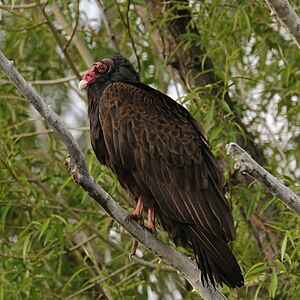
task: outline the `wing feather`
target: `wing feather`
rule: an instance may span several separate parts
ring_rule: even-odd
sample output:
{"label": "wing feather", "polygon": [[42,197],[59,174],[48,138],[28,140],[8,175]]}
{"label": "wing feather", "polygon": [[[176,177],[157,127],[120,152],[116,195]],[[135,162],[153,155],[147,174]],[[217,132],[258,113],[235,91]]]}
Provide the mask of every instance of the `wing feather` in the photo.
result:
{"label": "wing feather", "polygon": [[[170,98],[154,90],[144,90],[137,86],[119,82],[110,84],[104,91],[100,103],[100,119],[108,151],[115,163],[130,171],[132,176],[140,186],[147,186],[155,199],[156,205],[160,208],[160,212],[168,218],[199,228],[204,232],[211,232],[215,237],[223,239],[233,239],[235,232],[229,206],[223,191],[225,182],[221,170],[209,149],[203,129],[191,116],[186,110]],[[203,260],[200,264],[208,264]]]}

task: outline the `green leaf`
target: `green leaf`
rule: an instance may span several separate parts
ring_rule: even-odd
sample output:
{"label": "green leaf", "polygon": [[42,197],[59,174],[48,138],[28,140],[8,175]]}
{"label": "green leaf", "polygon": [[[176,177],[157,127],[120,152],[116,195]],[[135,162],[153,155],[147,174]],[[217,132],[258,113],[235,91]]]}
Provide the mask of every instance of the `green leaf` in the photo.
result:
{"label": "green leaf", "polygon": [[10,206],[6,206],[1,212],[1,216],[0,229],[3,233],[5,229],[6,217],[11,207]]}
{"label": "green leaf", "polygon": [[278,283],[277,273],[276,272],[274,267],[272,270],[271,279],[271,281],[269,287],[269,293],[271,298],[274,298],[275,296]]}
{"label": "green leaf", "polygon": [[232,114],[232,111],[229,106],[225,100],[222,100],[218,103],[220,103],[220,105],[224,110],[226,112],[229,114]]}
{"label": "green leaf", "polygon": [[286,266],[278,259],[276,259],[275,262],[278,266],[280,269],[280,273],[285,272],[283,273],[287,272]]}
{"label": "green leaf", "polygon": [[251,267],[248,271],[245,276],[245,278],[257,277],[267,270],[268,268],[268,267],[264,265],[266,264],[264,262],[260,262],[256,264]]}
{"label": "green leaf", "polygon": [[58,219],[67,226],[68,224],[66,220],[61,216],[60,215],[52,214],[52,218],[53,217]]}
{"label": "green leaf", "polygon": [[254,296],[254,300],[260,299],[258,297],[258,295],[260,290],[263,284],[263,282],[261,283],[260,284],[257,289]]}
{"label": "green leaf", "polygon": [[47,218],[44,222],[41,229],[38,239],[39,241],[47,229],[51,220],[51,218]]}
{"label": "green leaf", "polygon": [[23,248],[23,252],[22,250],[23,256],[23,260],[27,259],[26,258],[26,253],[29,247],[30,243],[31,235],[32,237],[32,232],[30,232],[26,237],[24,241]]}
{"label": "green leaf", "polygon": [[287,239],[288,237],[286,233],[285,236],[282,242],[281,249],[281,261],[283,261],[286,250],[287,243]]}
{"label": "green leaf", "polygon": [[66,283],[62,290],[65,291],[68,286],[78,275],[86,270],[87,270],[91,267],[88,266],[86,266],[79,269],[79,270],[72,275]]}

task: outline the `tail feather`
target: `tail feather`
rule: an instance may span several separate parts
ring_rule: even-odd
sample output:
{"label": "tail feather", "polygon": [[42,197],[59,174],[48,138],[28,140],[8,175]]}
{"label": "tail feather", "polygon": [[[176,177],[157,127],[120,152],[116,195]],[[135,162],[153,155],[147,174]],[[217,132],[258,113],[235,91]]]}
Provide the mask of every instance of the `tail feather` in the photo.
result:
{"label": "tail feather", "polygon": [[191,225],[180,223],[167,222],[164,218],[164,224],[162,224],[165,229],[173,239],[175,243],[190,247],[194,252],[197,265],[201,273],[201,281],[205,286],[209,281],[215,287],[216,283],[223,284],[223,283],[232,288],[244,286],[244,279],[241,270],[235,257],[231,251],[225,239],[220,239],[210,233],[205,233]]}
{"label": "tail feather", "polygon": [[209,278],[213,286],[215,286],[215,282],[220,284],[224,283],[232,288],[239,287],[244,285],[244,279],[237,261],[233,254],[229,248],[227,242],[224,240],[220,240],[213,236],[208,236],[201,231],[197,231],[189,226],[185,226],[185,230],[187,239],[187,243],[191,245],[195,253],[197,265],[203,274],[202,278],[202,282],[208,282],[207,278]]}

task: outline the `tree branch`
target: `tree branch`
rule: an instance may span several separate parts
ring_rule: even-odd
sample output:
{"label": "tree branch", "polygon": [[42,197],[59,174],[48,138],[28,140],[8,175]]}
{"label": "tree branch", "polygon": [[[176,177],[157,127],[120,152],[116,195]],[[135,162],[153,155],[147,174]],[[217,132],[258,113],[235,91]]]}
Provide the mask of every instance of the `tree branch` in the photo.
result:
{"label": "tree branch", "polygon": [[133,236],[138,240],[147,248],[163,259],[180,273],[182,273],[191,284],[196,291],[205,299],[223,300],[227,298],[211,286],[202,286],[200,273],[195,263],[182,254],[158,240],[147,230],[141,227],[136,221],[128,220],[126,211],[119,206],[100,186],[96,184],[94,180],[89,173],[84,156],[78,144],[66,127],[64,123],[55,112],[51,110],[45,102],[33,89],[17,71],[14,67],[12,61],[8,61],[0,50],[0,67],[14,84],[22,95],[24,95],[44,118],[47,122],[56,132],[67,148],[70,156],[70,162],[68,166],[75,180],[91,197],[95,199],[98,204],[102,206],[109,215],[119,223]]}
{"label": "tree branch", "polygon": [[11,10],[16,9],[29,9],[37,7],[39,4],[34,2],[33,3],[23,4],[0,4],[0,9],[7,9]]}
{"label": "tree branch", "polygon": [[300,19],[292,7],[288,0],[266,0],[266,2],[270,9],[277,17],[281,23],[287,30],[299,48],[300,48]]}
{"label": "tree branch", "polygon": [[300,197],[295,194],[292,190],[287,187],[279,180],[272,175],[257,163],[248,153],[235,143],[231,143],[226,145],[227,153],[232,155],[236,162],[235,169],[239,170],[240,172],[245,173],[251,176],[263,184],[266,188],[280,199],[281,199],[283,203],[295,213],[300,214]]}
{"label": "tree branch", "polygon": [[[34,85],[53,85],[62,83],[66,83],[77,79],[77,76],[75,75],[71,76],[61,78],[45,80],[39,80],[27,81],[29,84]],[[7,84],[11,85],[13,83],[9,80],[0,80],[0,86],[3,85],[7,85]],[[80,72],[80,76],[84,76],[87,71],[87,70]]]}

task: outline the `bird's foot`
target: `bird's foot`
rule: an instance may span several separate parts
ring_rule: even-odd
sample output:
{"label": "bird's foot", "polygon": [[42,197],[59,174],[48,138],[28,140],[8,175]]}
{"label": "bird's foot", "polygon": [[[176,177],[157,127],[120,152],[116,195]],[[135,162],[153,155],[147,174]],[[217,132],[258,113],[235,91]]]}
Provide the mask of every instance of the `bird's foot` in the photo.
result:
{"label": "bird's foot", "polygon": [[133,212],[134,213],[128,213],[128,214],[125,219],[125,221],[134,220],[139,220],[141,219],[141,215],[137,214]]}
{"label": "bird's foot", "polygon": [[157,232],[154,224],[149,224],[148,222],[147,226],[144,227],[150,232],[150,233],[156,237],[157,236]]}
{"label": "bird's foot", "polygon": [[127,221],[132,220],[139,220],[141,218],[143,209],[143,204],[141,199],[141,195],[138,200],[136,208],[135,208],[134,212],[128,214],[125,220]]}
{"label": "bird's foot", "polygon": [[146,228],[149,232],[150,231],[155,237],[157,234],[155,226],[155,219],[154,208],[150,208],[149,210],[148,208],[148,222]]}

